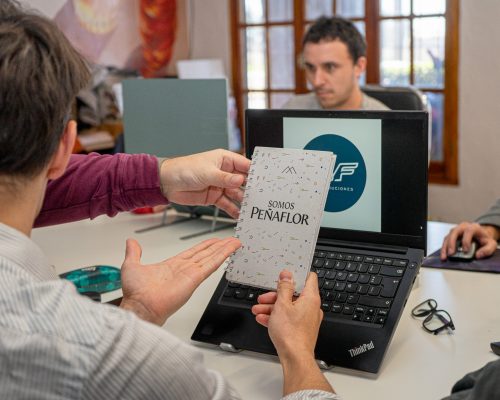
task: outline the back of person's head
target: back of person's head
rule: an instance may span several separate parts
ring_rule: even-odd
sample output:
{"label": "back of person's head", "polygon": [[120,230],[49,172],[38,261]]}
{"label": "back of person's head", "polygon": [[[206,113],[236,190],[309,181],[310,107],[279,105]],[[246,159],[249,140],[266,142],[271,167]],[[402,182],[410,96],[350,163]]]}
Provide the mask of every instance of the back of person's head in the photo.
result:
{"label": "back of person's head", "polygon": [[0,0],[0,177],[31,177],[40,172],[48,163],[56,151],[65,127],[73,101],[78,91],[86,85],[90,76],[87,64],[73,48],[64,35],[50,20],[34,12],[23,9],[16,0]]}
{"label": "back of person's head", "polygon": [[366,45],[363,37],[355,26],[351,21],[337,17],[328,17],[322,16],[309,28],[304,37],[302,44],[303,48],[308,43],[312,43],[316,44],[321,42],[325,42],[338,40],[342,42],[346,45],[354,63],[356,63],[360,57],[364,57],[366,54]]}

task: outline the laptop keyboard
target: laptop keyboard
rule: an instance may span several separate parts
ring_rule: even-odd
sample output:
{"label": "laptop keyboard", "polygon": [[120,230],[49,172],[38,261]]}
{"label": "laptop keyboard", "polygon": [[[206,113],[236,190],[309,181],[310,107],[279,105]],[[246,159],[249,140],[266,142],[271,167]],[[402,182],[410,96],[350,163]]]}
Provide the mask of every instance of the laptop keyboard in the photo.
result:
{"label": "laptop keyboard", "polygon": [[[416,268],[416,263],[410,263],[408,259],[382,257],[374,255],[356,254],[341,252],[315,251],[311,271],[317,272],[322,303],[321,307],[324,312],[324,318],[328,320],[352,320],[363,324],[383,326],[385,322],[402,278],[407,267]],[[248,286],[229,282],[221,298],[222,303],[248,308],[257,303],[257,296],[268,291]]]}

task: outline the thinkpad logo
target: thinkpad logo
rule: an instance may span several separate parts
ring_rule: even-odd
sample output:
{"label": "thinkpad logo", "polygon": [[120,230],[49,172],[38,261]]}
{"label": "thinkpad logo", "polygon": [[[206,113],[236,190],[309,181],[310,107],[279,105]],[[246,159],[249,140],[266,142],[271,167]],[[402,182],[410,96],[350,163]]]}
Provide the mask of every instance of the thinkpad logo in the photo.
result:
{"label": "thinkpad logo", "polygon": [[289,166],[285,168],[282,172],[283,173],[285,173],[296,174],[296,170],[292,167]]}
{"label": "thinkpad logo", "polygon": [[364,344],[358,347],[352,348],[354,349],[349,349],[348,351],[351,357],[354,357],[373,349],[374,349],[375,345],[374,347],[373,341],[370,341],[370,343]]}

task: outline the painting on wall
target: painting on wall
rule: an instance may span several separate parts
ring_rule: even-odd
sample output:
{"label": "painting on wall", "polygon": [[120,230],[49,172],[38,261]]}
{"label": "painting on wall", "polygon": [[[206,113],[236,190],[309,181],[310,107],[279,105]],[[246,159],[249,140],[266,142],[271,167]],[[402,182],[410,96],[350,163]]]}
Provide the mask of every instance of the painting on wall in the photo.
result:
{"label": "painting on wall", "polygon": [[189,57],[188,16],[188,0],[67,0],[53,19],[77,49],[90,61],[97,64],[135,70],[145,77],[155,77],[175,74],[175,61]]}

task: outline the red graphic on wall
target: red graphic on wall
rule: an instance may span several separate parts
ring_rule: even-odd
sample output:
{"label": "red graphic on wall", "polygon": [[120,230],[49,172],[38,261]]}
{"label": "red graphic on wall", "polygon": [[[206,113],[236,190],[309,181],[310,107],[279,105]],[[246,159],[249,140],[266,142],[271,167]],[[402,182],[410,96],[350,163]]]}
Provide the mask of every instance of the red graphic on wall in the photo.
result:
{"label": "red graphic on wall", "polygon": [[140,0],[140,31],[143,43],[143,55],[145,63],[141,71],[143,76],[148,77],[156,76],[158,73],[171,59],[176,36],[177,21],[176,18],[176,0]]}

